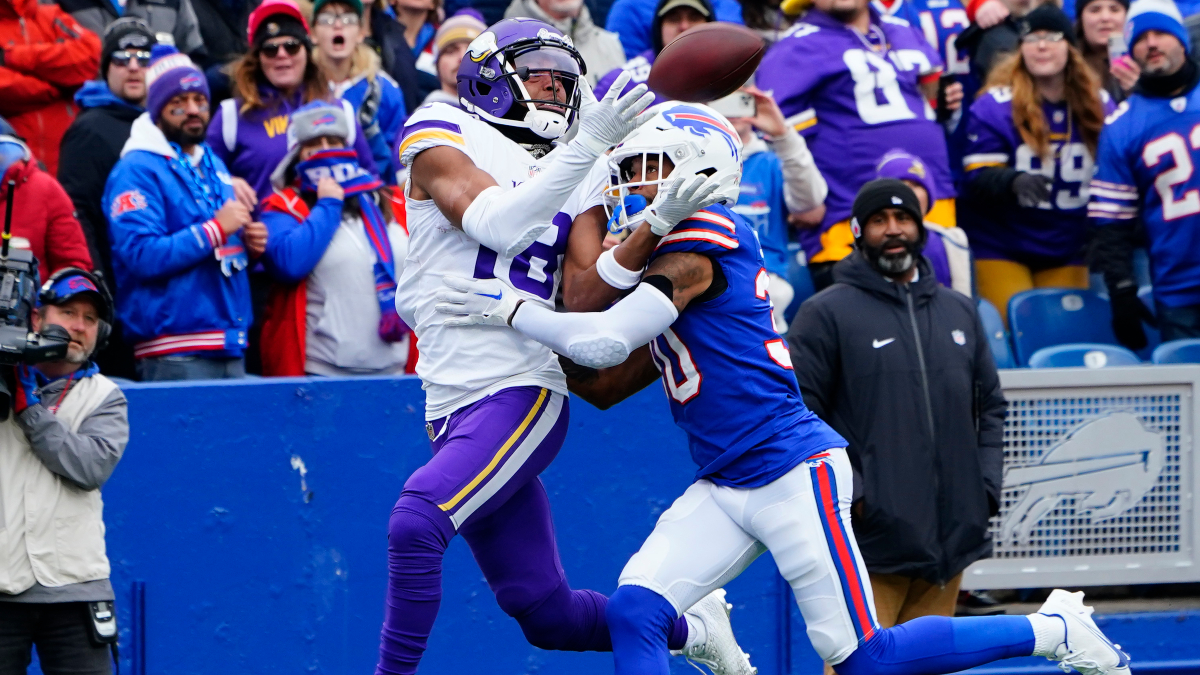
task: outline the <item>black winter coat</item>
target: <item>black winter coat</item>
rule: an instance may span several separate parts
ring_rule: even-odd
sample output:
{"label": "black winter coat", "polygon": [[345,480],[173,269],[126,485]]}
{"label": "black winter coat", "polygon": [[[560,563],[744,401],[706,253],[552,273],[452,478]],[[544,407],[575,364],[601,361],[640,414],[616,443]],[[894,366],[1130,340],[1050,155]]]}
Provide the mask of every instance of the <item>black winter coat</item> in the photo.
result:
{"label": "black winter coat", "polygon": [[989,517],[997,512],[1002,481],[1002,427],[1006,406],[994,361],[972,300],[937,283],[929,263],[921,257],[919,280],[907,286],[890,282],[871,267],[861,253],[856,252],[834,266],[835,284],[803,303],[787,334],[794,368],[806,405],[847,440],[855,481],[853,528],[867,568],[873,573],[897,574],[941,584],[975,561],[990,554]]}

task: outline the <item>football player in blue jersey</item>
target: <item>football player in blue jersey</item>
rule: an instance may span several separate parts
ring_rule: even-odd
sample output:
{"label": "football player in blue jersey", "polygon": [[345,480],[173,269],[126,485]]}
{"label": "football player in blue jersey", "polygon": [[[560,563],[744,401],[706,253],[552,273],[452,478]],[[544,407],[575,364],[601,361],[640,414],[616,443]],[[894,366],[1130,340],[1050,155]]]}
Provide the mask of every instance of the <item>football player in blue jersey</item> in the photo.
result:
{"label": "football player in blue jersey", "polygon": [[1143,224],[1148,242],[1157,318],[1163,341],[1200,337],[1200,177],[1195,170],[1200,143],[1200,69],[1189,56],[1189,35],[1172,0],[1139,0],[1130,7],[1125,26],[1126,39],[1142,72],[1136,90],[1109,116],[1100,137],[1096,173],[1092,181],[1088,213],[1096,227],[1093,265],[1104,273],[1111,300],[1114,332],[1120,342],[1135,350],[1147,345],[1142,319],[1149,313],[1139,298],[1132,263],[1132,251],[1139,243],[1134,229],[1139,219]]}
{"label": "football player in blue jersey", "polygon": [[[709,181],[721,184],[715,194],[733,202],[740,171],[740,141],[728,121],[704,105],[670,103],[613,150],[609,158],[616,223],[645,220],[662,238],[632,293],[604,312],[561,313],[524,301],[499,279],[472,280],[447,277],[435,308],[450,326],[507,326],[584,366],[602,370],[574,380],[572,391],[602,408],[616,403],[662,377],[675,421],[688,435],[691,454],[699,467],[694,484],[665,512],[639,552],[630,560],[606,609],[617,675],[664,675],[669,672],[667,638],[672,623],[695,602],[739,575],[760,554],[769,550],[795,594],[814,648],[841,675],[942,673],[959,671],[1001,658],[1039,654],[1089,675],[1128,674],[1128,658],[1097,629],[1080,593],[1054,592],[1036,615],[959,618],[925,617],[885,630],[876,622],[870,583],[850,526],[852,474],[843,439],[803,405],[786,345],[773,330],[765,260],[749,223],[721,204],[696,211],[695,202],[661,197],[688,193]],[[867,195],[870,214],[908,205],[904,212],[919,224],[922,215],[911,190],[895,181],[902,191]],[[639,196],[650,203],[631,219],[626,208]]]}

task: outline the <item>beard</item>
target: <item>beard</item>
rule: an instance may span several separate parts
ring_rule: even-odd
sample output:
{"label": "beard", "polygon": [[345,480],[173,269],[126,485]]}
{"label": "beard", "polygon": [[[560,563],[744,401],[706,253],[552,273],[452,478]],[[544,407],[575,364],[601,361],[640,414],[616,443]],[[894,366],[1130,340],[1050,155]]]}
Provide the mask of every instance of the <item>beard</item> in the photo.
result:
{"label": "beard", "polygon": [[[208,121],[197,116],[187,117],[181,125],[173,125],[164,119],[160,118],[161,128],[168,141],[184,147],[194,145],[203,142],[206,138]],[[184,129],[185,124],[197,120],[202,122],[199,132],[193,133]]]}
{"label": "beard", "polygon": [[[923,247],[921,241],[912,241],[899,237],[891,237],[884,240],[880,246],[875,247],[863,244],[863,251],[868,261],[874,268],[885,276],[895,278],[905,275],[916,263],[917,257]],[[904,250],[897,253],[887,253],[883,251],[897,245],[903,246]]]}

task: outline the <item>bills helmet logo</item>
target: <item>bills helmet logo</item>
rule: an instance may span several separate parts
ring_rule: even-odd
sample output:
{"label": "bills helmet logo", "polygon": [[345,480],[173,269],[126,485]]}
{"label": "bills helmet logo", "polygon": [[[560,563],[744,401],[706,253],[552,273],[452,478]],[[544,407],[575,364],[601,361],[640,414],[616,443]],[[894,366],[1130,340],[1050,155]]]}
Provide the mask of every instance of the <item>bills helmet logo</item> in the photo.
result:
{"label": "bills helmet logo", "polygon": [[110,208],[110,217],[115,218],[123,214],[144,209],[147,205],[145,197],[137,190],[131,190],[122,193],[116,196],[113,201]]}
{"label": "bills helmet logo", "polygon": [[204,79],[202,75],[198,73],[194,73],[186,75],[180,79],[180,87],[184,90],[199,88],[204,84]]}
{"label": "bills helmet logo", "polygon": [[683,105],[675,107],[663,113],[666,120],[674,126],[685,130],[697,136],[707,136],[716,134],[726,142],[733,156],[737,158],[737,143],[741,142],[736,132],[724,121],[703,110],[690,106]]}

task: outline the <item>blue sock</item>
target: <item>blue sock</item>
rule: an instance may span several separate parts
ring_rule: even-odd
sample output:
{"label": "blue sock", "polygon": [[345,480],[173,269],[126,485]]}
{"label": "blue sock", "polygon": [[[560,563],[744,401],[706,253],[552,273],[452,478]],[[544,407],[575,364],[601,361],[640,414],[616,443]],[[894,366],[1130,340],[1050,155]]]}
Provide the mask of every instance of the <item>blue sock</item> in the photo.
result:
{"label": "blue sock", "polygon": [[638,586],[620,586],[609,599],[606,610],[606,617],[612,642],[615,670],[616,675],[669,675],[669,664],[668,635],[672,630],[678,618],[672,605],[662,596],[648,589]]}
{"label": "blue sock", "polygon": [[879,630],[844,661],[833,668],[840,675],[910,675],[957,672],[1001,659],[1032,655],[1035,642],[1034,632],[1029,619],[1023,616],[1004,616],[959,618],[935,617],[918,618],[889,629]]}

